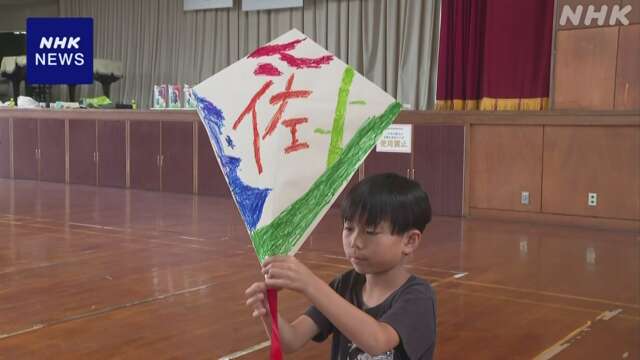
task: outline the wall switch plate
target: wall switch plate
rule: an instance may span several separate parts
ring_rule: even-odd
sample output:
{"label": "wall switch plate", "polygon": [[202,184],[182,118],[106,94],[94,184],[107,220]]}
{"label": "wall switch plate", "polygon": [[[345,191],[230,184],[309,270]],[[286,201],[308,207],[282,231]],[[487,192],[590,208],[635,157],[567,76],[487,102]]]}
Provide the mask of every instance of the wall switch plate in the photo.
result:
{"label": "wall switch plate", "polygon": [[597,206],[597,193],[588,193],[588,206],[594,207]]}
{"label": "wall switch plate", "polygon": [[530,192],[524,191],[522,192],[521,193],[521,204],[525,205],[529,205],[530,202],[529,193]]}

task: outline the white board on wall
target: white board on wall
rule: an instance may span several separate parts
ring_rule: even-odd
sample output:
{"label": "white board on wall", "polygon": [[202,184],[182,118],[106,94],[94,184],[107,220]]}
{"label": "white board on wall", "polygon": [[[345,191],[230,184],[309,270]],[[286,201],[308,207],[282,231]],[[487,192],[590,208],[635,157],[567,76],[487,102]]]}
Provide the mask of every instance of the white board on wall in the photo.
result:
{"label": "white board on wall", "polygon": [[233,6],[233,0],[184,0],[184,11],[202,10],[207,9],[228,8]]}
{"label": "white board on wall", "polygon": [[303,7],[303,0],[242,0],[242,10],[245,11],[263,10],[284,8],[299,7]]}

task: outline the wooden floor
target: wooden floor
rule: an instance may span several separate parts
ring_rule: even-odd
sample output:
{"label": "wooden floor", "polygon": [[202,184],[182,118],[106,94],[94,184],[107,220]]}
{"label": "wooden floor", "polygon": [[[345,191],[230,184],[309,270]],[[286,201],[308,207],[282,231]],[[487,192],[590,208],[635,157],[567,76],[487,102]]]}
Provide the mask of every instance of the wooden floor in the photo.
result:
{"label": "wooden floor", "polygon": [[[263,330],[244,305],[243,291],[252,281],[260,279],[257,262],[245,230],[230,199],[23,181],[0,180],[0,359],[215,359],[257,346],[267,340]],[[640,241],[639,234],[566,227],[452,218],[435,218],[426,233],[426,239],[412,266],[414,272],[432,282],[438,296],[438,330],[437,359],[611,359],[640,359]],[[320,276],[328,280],[349,266],[342,257],[339,216],[333,211],[326,216],[298,256]],[[286,292],[281,295],[281,310],[286,317],[293,318],[308,306],[300,296]],[[328,359],[328,342],[320,345],[312,344],[289,359]],[[267,359],[268,347],[259,349],[238,357],[242,359]]]}

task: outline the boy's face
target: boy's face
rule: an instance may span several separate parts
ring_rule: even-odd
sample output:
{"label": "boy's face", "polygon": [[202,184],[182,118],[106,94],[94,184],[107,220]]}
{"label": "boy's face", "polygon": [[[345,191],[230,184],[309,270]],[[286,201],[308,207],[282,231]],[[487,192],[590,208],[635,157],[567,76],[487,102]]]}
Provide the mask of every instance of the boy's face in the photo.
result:
{"label": "boy's face", "polygon": [[385,221],[374,227],[366,227],[362,224],[346,221],[344,221],[342,237],[345,254],[357,272],[365,274],[371,274],[382,273],[390,270],[403,263],[403,260],[408,250],[405,237],[409,234],[395,235],[391,234],[391,227],[389,223]]}

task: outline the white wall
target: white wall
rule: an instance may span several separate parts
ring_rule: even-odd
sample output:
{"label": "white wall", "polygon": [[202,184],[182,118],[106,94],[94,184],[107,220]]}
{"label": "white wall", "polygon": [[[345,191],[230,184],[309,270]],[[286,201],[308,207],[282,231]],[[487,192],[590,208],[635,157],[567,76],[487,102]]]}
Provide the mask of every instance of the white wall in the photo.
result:
{"label": "white wall", "polygon": [[44,17],[54,17],[59,16],[59,7],[58,0],[0,0],[0,31],[26,31],[26,19],[33,16]]}

